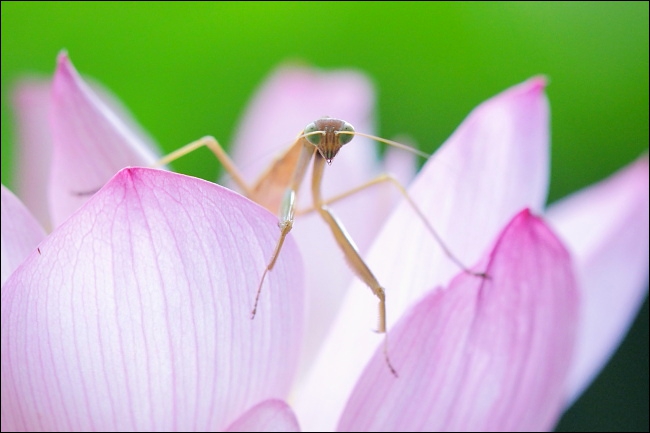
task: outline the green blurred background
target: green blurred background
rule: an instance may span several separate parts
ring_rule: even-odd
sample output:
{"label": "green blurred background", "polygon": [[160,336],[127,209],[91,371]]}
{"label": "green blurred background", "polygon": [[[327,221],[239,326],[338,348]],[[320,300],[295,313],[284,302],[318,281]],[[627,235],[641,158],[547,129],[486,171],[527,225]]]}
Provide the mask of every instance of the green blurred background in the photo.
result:
{"label": "green blurred background", "polygon": [[[388,138],[407,133],[423,149],[431,152],[444,141],[472,108],[487,98],[540,72],[550,78],[549,96],[552,109],[552,168],[550,202],[607,176],[648,150],[648,3],[251,3],[34,3],[2,2],[1,20],[2,92],[2,183],[11,186],[14,136],[11,96],[12,84],[25,73],[52,74],[57,51],[65,47],[79,71],[102,82],[120,98],[167,152],[208,133],[228,143],[251,95],[273,68],[285,61],[301,61],[323,68],[355,68],[366,72],[374,80],[378,93],[379,134]],[[625,342],[598,380],[564,416],[557,430],[648,431],[649,410],[648,301]],[[177,171],[213,180],[219,168],[214,158],[199,153],[175,163]]]}

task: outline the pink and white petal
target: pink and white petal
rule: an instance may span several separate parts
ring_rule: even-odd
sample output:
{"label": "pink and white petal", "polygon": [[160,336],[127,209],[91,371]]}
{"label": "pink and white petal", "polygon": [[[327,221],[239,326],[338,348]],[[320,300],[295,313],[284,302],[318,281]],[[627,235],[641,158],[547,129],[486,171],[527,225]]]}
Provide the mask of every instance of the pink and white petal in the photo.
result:
{"label": "pink and white petal", "polygon": [[65,52],[59,55],[53,83],[50,121],[52,130],[53,148],[49,199],[53,227],[57,226],[86,201],[91,194],[99,188],[123,167],[135,165],[151,165],[157,158],[150,148],[111,111],[80,77]]}
{"label": "pink and white petal", "polygon": [[[374,93],[369,80],[362,74],[351,71],[323,72],[309,68],[283,67],[276,71],[256,94],[239,127],[232,149],[233,159],[249,182],[255,181],[273,159],[272,157],[293,142],[297,134],[309,123],[324,115],[341,118],[353,124],[357,130],[373,134]],[[310,365],[339,307],[352,275],[327,226],[316,213],[297,218],[293,231],[306,263],[306,285],[309,291],[305,348],[302,366]],[[331,197],[360,185],[379,174],[381,170],[376,151],[376,145],[362,137],[357,137],[344,148],[325,172],[323,183],[323,197]],[[391,191],[389,185],[381,185],[333,205],[334,210],[361,250],[365,251],[376,235],[391,207],[382,205],[384,195]],[[311,174],[310,168],[299,196],[299,208],[308,208],[312,203],[309,185]]]}
{"label": "pink and white petal", "polygon": [[[546,83],[542,77],[536,77],[509,89],[483,103],[473,110],[458,128],[424,167],[409,189],[411,195],[450,250],[465,264],[475,263],[502,228],[520,209],[527,207],[541,213],[546,200],[549,177],[549,106],[544,90]],[[382,264],[421,260],[432,264],[406,272],[408,279],[402,274],[389,272],[386,286],[398,288],[391,295],[394,314],[400,315],[413,300],[419,298],[427,288],[446,284],[458,271],[458,265],[452,262],[433,239],[413,217],[413,212],[405,202],[383,229],[379,244],[387,245],[403,245],[409,247],[402,249],[393,248],[390,255],[382,255]],[[412,226],[418,227],[411,230],[402,230]],[[409,218],[413,223],[404,224]]]}
{"label": "pink and white petal", "polygon": [[1,185],[1,210],[0,227],[1,261],[1,276],[0,283],[3,287],[5,282],[14,271],[25,259],[30,253],[35,252],[36,247],[45,237],[45,233],[43,229],[29,211],[18,198],[11,193],[4,185]]}
{"label": "pink and white petal", "polygon": [[574,256],[583,300],[575,361],[567,384],[568,404],[572,403],[592,381],[618,347],[647,295],[649,248],[649,180],[648,157],[646,155],[610,178],[571,196],[549,208],[548,217]]}
{"label": "pink and white petal", "polygon": [[[529,207],[536,211],[542,209],[545,199],[548,180],[548,104],[544,92],[544,79],[533,78],[500,94],[477,107],[424,167],[409,188],[411,196],[450,249],[464,264],[475,263],[494,237],[519,209]],[[304,429],[324,428],[341,410],[357,378],[382,340],[379,336],[373,338],[368,331],[377,319],[376,301],[364,284],[355,280],[348,291],[327,340],[296,401],[296,409]],[[386,290],[389,329],[410,305],[432,287],[447,285],[448,281],[460,268],[446,257],[441,248],[407,204],[403,202],[385,224],[365,258],[370,268]],[[329,396],[319,400],[312,396],[326,387]]]}
{"label": "pink and white petal", "polygon": [[1,366],[2,430],[110,431],[115,430],[219,430],[225,428],[260,399],[285,399],[296,370],[302,328],[303,296],[300,258],[291,238],[262,293],[256,317],[250,320],[252,302],[268,251],[273,247],[277,230],[275,218],[245,198],[212,183],[160,170],[136,168],[123,170],[41,244],[41,255],[32,254],[8,280],[2,293]]}
{"label": "pink and white petal", "polygon": [[298,422],[292,410],[284,401],[278,400],[266,400],[250,409],[225,430],[231,432],[299,432],[300,430]]}
{"label": "pink and white petal", "polygon": [[50,228],[50,222],[48,192],[52,146],[52,138],[49,120],[49,115],[51,107],[51,87],[49,80],[27,79],[18,83],[14,92],[13,97],[17,128],[17,144],[16,149],[17,155],[16,188],[17,194],[43,227]]}
{"label": "pink and white petal", "polygon": [[579,298],[568,253],[541,220],[524,210],[506,227],[486,261],[490,279],[485,280],[462,273],[454,279],[448,289],[431,291],[402,318],[389,335],[389,353],[400,378],[393,377],[387,367],[382,349],[378,350],[356,386],[338,426],[340,431],[536,431],[552,429],[562,412],[564,400],[564,385],[571,361],[577,327]]}

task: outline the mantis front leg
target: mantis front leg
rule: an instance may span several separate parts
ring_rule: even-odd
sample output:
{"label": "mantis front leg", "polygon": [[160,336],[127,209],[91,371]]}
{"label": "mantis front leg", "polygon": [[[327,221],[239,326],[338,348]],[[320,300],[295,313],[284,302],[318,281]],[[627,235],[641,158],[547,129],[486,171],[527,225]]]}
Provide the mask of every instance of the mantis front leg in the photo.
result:
{"label": "mantis front leg", "polygon": [[314,207],[329,227],[334,236],[337,243],[344,253],[347,261],[356,275],[370,288],[374,295],[378,297],[379,301],[379,320],[377,332],[385,334],[384,343],[384,354],[386,362],[392,374],[397,377],[397,373],[392,365],[388,356],[387,344],[386,321],[386,298],[385,291],[362,258],[356,246],[342,225],[328,208],[321,196],[321,185],[325,163],[325,160],[318,151],[314,157],[313,175],[312,182],[312,191],[314,202]]}
{"label": "mantis front leg", "polygon": [[273,254],[262,275],[256,294],[253,308],[251,312],[251,320],[255,317],[261,291],[266,276],[273,268],[278,258],[286,237],[292,228],[295,216],[295,199],[300,185],[305,175],[309,163],[315,151],[314,147],[303,139],[304,143],[290,184],[286,190],[281,203],[279,213],[279,220],[278,225],[280,229],[280,236],[276,244]]}
{"label": "mantis front leg", "polygon": [[182,147],[166,155],[151,166],[153,168],[164,166],[202,147],[207,147],[217,158],[227,172],[248,198],[251,194],[251,189],[245,181],[234,163],[230,158],[223,148],[215,138],[211,136],[205,136]]}

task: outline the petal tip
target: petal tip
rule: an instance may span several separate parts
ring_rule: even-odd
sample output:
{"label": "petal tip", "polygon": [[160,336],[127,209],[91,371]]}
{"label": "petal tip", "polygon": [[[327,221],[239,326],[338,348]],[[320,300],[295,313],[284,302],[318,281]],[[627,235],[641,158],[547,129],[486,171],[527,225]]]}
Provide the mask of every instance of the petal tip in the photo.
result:
{"label": "petal tip", "polygon": [[155,169],[150,169],[139,167],[128,166],[121,169],[114,175],[112,179],[108,181],[106,185],[112,184],[123,185],[132,185],[136,181],[142,177],[143,172],[150,171],[155,171]]}
{"label": "petal tip", "polygon": [[535,215],[531,212],[530,208],[526,207],[515,216],[515,220],[519,219],[520,218],[524,219],[524,218],[528,219],[529,218],[533,218],[534,216]]}
{"label": "petal tip", "polygon": [[542,223],[542,218],[533,213],[534,212],[530,208],[526,207],[516,214],[512,220],[511,224],[529,224]]}
{"label": "petal tip", "polygon": [[66,82],[78,82],[77,73],[68,55],[67,51],[63,50],[57,55],[57,64],[53,79],[53,90],[55,94],[59,94]]}
{"label": "petal tip", "polygon": [[540,74],[541,75],[534,76],[525,81],[518,86],[514,88],[518,90],[517,94],[526,95],[533,97],[538,97],[543,94],[545,90],[549,83],[548,77]]}
{"label": "petal tip", "polygon": [[[507,99],[523,101],[527,101],[531,99],[535,100],[543,96],[548,83],[548,78],[544,75],[538,75],[532,77],[527,80],[504,91],[501,95]],[[496,100],[499,100],[498,95]]]}
{"label": "petal tip", "polygon": [[69,57],[69,55],[66,49],[61,49],[63,50],[60,50],[57,56],[57,66],[59,66],[63,65],[68,62],[70,62]]}
{"label": "petal tip", "polygon": [[552,247],[559,256],[570,256],[567,249],[543,218],[534,214],[529,208],[525,208],[517,213],[507,225],[499,237],[500,241],[505,238],[509,237],[513,235],[519,236],[524,233],[528,233],[535,240],[545,239],[547,245]]}
{"label": "petal tip", "polygon": [[532,90],[539,90],[539,91],[543,90],[548,86],[549,82],[548,76],[540,74],[531,78],[527,81],[527,84],[531,87],[528,87]]}
{"label": "petal tip", "polygon": [[73,76],[76,72],[75,68],[71,61],[67,50],[63,49],[58,53],[56,63],[56,68],[53,81],[56,82],[58,77],[65,76]]}
{"label": "petal tip", "polygon": [[510,231],[514,227],[527,226],[531,227],[537,223],[541,223],[542,222],[541,218],[536,215],[532,212],[530,208],[526,207],[517,213],[515,215],[510,221],[505,228],[502,233],[504,234]]}

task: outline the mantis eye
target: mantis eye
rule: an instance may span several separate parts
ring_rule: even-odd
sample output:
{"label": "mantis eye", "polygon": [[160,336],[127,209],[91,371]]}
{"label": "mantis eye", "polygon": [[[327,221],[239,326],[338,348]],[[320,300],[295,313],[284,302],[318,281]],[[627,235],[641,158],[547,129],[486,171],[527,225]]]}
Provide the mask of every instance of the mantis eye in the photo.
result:
{"label": "mantis eye", "polygon": [[[319,132],[314,122],[312,122],[306,126],[303,132],[306,136],[305,138],[311,143],[317,147],[320,143],[322,134],[315,132]],[[312,135],[307,135],[310,134]]]}
{"label": "mantis eye", "polygon": [[354,131],[355,133],[354,127],[350,124],[346,122],[345,122],[338,135],[339,144],[344,145],[350,142],[354,136]]}

